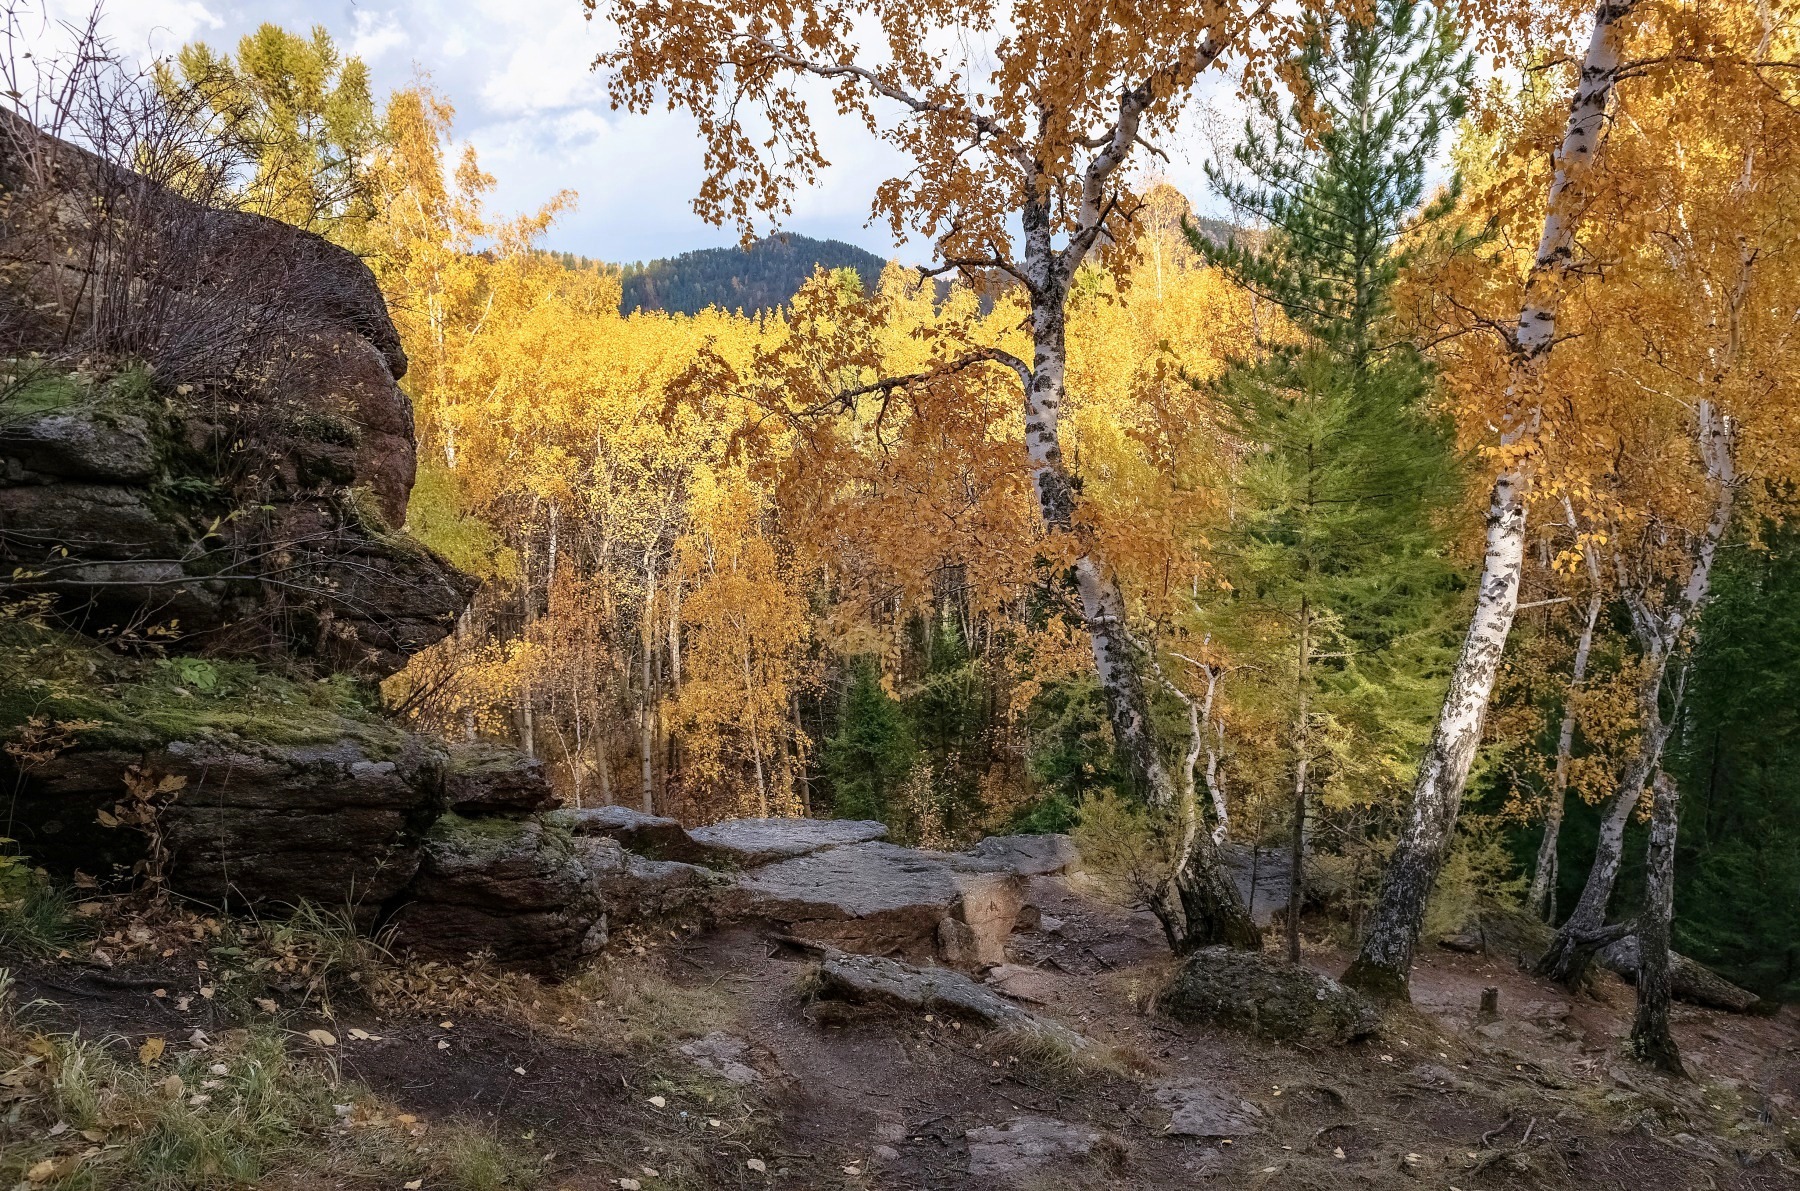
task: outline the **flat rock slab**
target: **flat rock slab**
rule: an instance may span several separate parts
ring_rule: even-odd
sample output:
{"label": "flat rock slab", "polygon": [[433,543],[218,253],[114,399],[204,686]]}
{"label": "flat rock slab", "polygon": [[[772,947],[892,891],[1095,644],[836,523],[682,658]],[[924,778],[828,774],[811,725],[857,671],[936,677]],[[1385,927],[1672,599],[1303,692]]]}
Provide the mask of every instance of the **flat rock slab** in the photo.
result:
{"label": "flat rock slab", "polygon": [[1033,1032],[1058,1041],[1072,1050],[1083,1050],[1091,1044],[1083,1035],[1022,1008],[959,972],[943,968],[921,967],[879,957],[828,951],[819,971],[819,994],[826,998],[919,1011],[936,1011],[993,1028]]}
{"label": "flat rock slab", "polygon": [[678,1046],[678,1051],[700,1068],[736,1086],[747,1086],[763,1083],[763,1077],[750,1062],[751,1053],[749,1044],[745,1040],[729,1034],[716,1031]]}
{"label": "flat rock slab", "polygon": [[1080,865],[1079,851],[1071,837],[1061,834],[997,836],[985,838],[968,851],[968,855],[1000,863],[1024,877],[1045,876],[1076,870]]}
{"label": "flat rock slab", "polygon": [[1048,1165],[1087,1157],[1102,1140],[1102,1135],[1090,1127],[1039,1116],[1023,1116],[996,1126],[982,1127],[968,1131],[969,1157],[969,1174],[975,1178],[1010,1180]]}
{"label": "flat rock slab", "polygon": [[907,849],[881,841],[837,847],[757,869],[739,880],[745,913],[781,924],[793,936],[864,954],[938,958],[962,966],[986,966],[1005,962],[1005,945],[1023,906],[1024,879],[997,862],[956,854]]}
{"label": "flat rock slab", "polygon": [[1254,1105],[1226,1092],[1210,1081],[1189,1077],[1161,1081],[1152,1088],[1157,1103],[1171,1116],[1165,1132],[1176,1135],[1203,1138],[1237,1138],[1260,1132],[1261,1110]]}
{"label": "flat rock slab", "polygon": [[1056,990],[1056,980],[1048,973],[1034,968],[1012,964],[1002,964],[991,969],[986,976],[987,983],[1005,995],[1016,1000],[1042,1004],[1052,1000]]}
{"label": "flat rock slab", "polygon": [[615,839],[627,850],[659,859],[693,861],[700,859],[701,850],[677,820],[648,814],[626,807],[617,805],[575,809],[565,809],[552,813],[555,821],[564,825],[577,837],[597,837]]}
{"label": "flat rock slab", "polygon": [[770,818],[727,820],[687,832],[700,851],[700,862],[749,869],[842,846],[886,839],[886,825],[873,821]]}

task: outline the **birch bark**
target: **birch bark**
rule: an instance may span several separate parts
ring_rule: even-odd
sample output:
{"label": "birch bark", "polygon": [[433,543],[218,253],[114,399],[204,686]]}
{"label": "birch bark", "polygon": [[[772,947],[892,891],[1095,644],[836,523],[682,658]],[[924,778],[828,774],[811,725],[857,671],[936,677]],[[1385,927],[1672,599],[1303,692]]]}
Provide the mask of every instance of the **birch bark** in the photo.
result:
{"label": "birch bark", "polygon": [[1671,1074],[1685,1075],[1678,1048],[1669,1026],[1671,995],[1670,954],[1675,852],[1679,813],[1679,791],[1673,780],[1660,769],[1655,776],[1651,832],[1648,845],[1644,904],[1637,928],[1639,955],[1637,978],[1637,1009],[1629,1046],[1639,1059]]}
{"label": "birch bark", "polygon": [[[1576,698],[1584,684],[1594,636],[1604,603],[1598,564],[1593,548],[1589,546],[1582,551],[1592,587],[1584,621],[1573,660],[1569,688],[1559,729],[1557,751],[1552,774],[1552,792],[1546,812],[1544,830],[1527,895],[1527,909],[1540,919],[1553,923],[1555,919],[1556,887],[1559,877],[1558,850],[1560,830],[1564,818],[1577,710]],[[1572,528],[1576,523],[1572,506],[1565,499],[1565,508]]]}
{"label": "birch bark", "polygon": [[1553,158],[1553,173],[1540,240],[1526,284],[1518,325],[1511,335],[1510,418],[1500,437],[1503,465],[1490,492],[1485,552],[1472,621],[1453,671],[1437,725],[1419,765],[1407,815],[1359,952],[1343,977],[1347,983],[1380,999],[1409,999],[1409,974],[1426,904],[1453,837],[1464,785],[1480,740],[1487,707],[1516,610],[1525,547],[1526,499],[1531,480],[1529,451],[1541,418],[1538,393],[1539,375],[1554,342],[1556,319],[1594,164],[1602,149],[1608,105],[1619,74],[1626,22],[1637,0],[1600,0],[1562,138]]}
{"label": "birch bark", "polygon": [[[1674,717],[1662,715],[1663,692],[1671,660],[1686,651],[1686,634],[1709,595],[1711,573],[1718,549],[1730,527],[1737,488],[1735,427],[1710,400],[1702,400],[1697,409],[1697,441],[1714,499],[1708,521],[1697,540],[1687,578],[1678,596],[1666,610],[1653,608],[1644,588],[1621,581],[1622,593],[1631,611],[1634,631],[1648,664],[1638,698],[1643,725],[1638,751],[1627,764],[1601,826],[1595,854],[1580,900],[1537,967],[1540,974],[1572,988],[1581,982],[1598,939],[1604,938],[1605,917],[1621,863],[1624,832],[1649,780],[1658,770]],[[1679,680],[1674,708],[1679,708]]]}
{"label": "birch bark", "polygon": [[[1129,633],[1125,600],[1116,580],[1074,518],[1075,487],[1060,448],[1059,421],[1066,390],[1066,307],[1072,275],[1100,229],[1097,215],[1083,223],[1093,231],[1088,245],[1078,239],[1060,251],[1052,244],[1052,213],[1048,202],[1029,197],[1023,207],[1024,271],[1031,297],[1032,363],[1016,362],[1024,387],[1025,441],[1042,523],[1051,535],[1069,535],[1075,548],[1072,572],[1115,742],[1138,791],[1152,807],[1175,810],[1183,821],[1170,889],[1154,906],[1173,948],[1180,953],[1219,943],[1256,949],[1262,940],[1233,882],[1220,865],[1212,835],[1198,829],[1197,816],[1178,804],[1181,789],[1163,758],[1149,714],[1148,675],[1156,663]],[[1135,133],[1135,121],[1122,119],[1120,124],[1127,147]]]}

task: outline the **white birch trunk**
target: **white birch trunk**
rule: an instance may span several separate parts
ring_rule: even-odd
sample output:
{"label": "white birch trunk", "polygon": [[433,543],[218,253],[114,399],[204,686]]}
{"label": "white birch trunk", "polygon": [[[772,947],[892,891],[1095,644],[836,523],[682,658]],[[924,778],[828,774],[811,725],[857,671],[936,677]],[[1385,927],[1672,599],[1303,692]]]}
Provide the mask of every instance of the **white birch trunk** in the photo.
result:
{"label": "white birch trunk", "polygon": [[[1028,198],[1023,215],[1026,269],[1032,291],[1033,361],[1020,370],[1024,388],[1025,442],[1043,523],[1048,533],[1073,535],[1077,544],[1073,575],[1115,741],[1141,796],[1153,807],[1175,810],[1180,788],[1160,753],[1150,718],[1146,673],[1155,660],[1144,656],[1129,632],[1126,603],[1116,581],[1074,522],[1074,488],[1060,449],[1059,422],[1065,391],[1065,317],[1069,284],[1078,261],[1053,248],[1051,212],[1042,200]],[[1214,841],[1188,815],[1170,889],[1155,907],[1172,945],[1181,952],[1221,942],[1256,949],[1261,938],[1236,888],[1218,862]]]}
{"label": "white birch trunk", "polygon": [[[1409,973],[1428,898],[1452,842],[1467,774],[1480,741],[1486,710],[1516,610],[1525,548],[1526,497],[1532,476],[1524,459],[1504,467],[1493,483],[1487,515],[1487,544],[1470,627],[1451,676],[1442,710],[1416,776],[1407,816],[1358,955],[1344,975],[1346,982],[1381,999],[1409,999]],[[1543,228],[1514,333],[1509,404],[1516,404],[1499,445],[1514,452],[1526,449],[1539,424],[1538,374],[1553,344],[1557,312],[1592,169],[1602,146],[1608,105],[1619,72],[1625,22],[1637,0],[1601,0],[1560,144],[1555,154]]]}
{"label": "white birch trunk", "polygon": [[1696,541],[1687,579],[1675,600],[1664,611],[1652,607],[1645,591],[1622,591],[1631,609],[1635,632],[1647,658],[1646,674],[1638,696],[1643,726],[1638,751],[1628,763],[1602,823],[1595,854],[1580,899],[1539,964],[1539,973],[1572,987],[1581,982],[1597,938],[1601,938],[1622,855],[1624,832],[1649,780],[1658,771],[1673,719],[1662,714],[1662,694],[1671,660],[1686,652],[1688,631],[1709,597],[1711,573],[1718,549],[1730,527],[1737,488],[1735,427],[1709,399],[1698,405],[1696,440],[1714,498],[1708,521]]}
{"label": "white birch trunk", "polygon": [[[1576,699],[1584,684],[1593,640],[1604,603],[1598,564],[1590,545],[1582,550],[1592,586],[1584,621],[1573,660],[1570,683],[1559,728],[1557,750],[1552,776],[1552,789],[1546,813],[1544,829],[1526,901],[1528,911],[1547,922],[1555,922],[1556,888],[1559,877],[1558,849],[1560,830],[1564,817],[1576,719]],[[1576,524],[1572,507],[1566,499],[1564,505],[1573,528]]]}
{"label": "white birch trunk", "polygon": [[1671,998],[1670,955],[1674,886],[1674,870],[1679,814],[1679,790],[1672,779],[1660,771],[1655,775],[1651,833],[1648,841],[1644,903],[1637,925],[1639,960],[1637,975],[1637,1007],[1629,1048],[1642,1061],[1675,1075],[1685,1074],[1669,1019]]}

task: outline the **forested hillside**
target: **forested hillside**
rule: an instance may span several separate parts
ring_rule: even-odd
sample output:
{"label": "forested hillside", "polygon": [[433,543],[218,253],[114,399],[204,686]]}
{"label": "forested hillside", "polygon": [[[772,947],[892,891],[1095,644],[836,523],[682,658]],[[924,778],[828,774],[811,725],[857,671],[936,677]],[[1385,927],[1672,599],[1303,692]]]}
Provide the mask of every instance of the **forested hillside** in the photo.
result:
{"label": "forested hillside", "polygon": [[854,270],[866,288],[877,283],[885,263],[880,257],[842,241],[814,239],[788,232],[759,239],[747,247],[696,250],[671,258],[620,266],[621,312],[648,310],[694,315],[707,308],[754,313],[783,307],[816,271]]}
{"label": "forested hillside", "polygon": [[[790,220],[846,135],[895,176],[850,179],[920,267],[795,234],[620,269],[564,249],[575,190],[513,213],[429,74],[381,95],[342,30],[261,27],[229,47],[192,44],[144,69],[107,47],[101,17],[12,68],[0,140],[0,1100],[0,1185],[55,1188],[1044,1187],[1787,1187],[1800,1173],[1800,267],[1800,0],[1216,2],[1169,6],[568,0],[591,15],[614,121],[673,108],[695,139],[611,170],[703,167],[693,210],[748,237]],[[1177,151],[1203,161],[1188,195],[1163,170]]]}

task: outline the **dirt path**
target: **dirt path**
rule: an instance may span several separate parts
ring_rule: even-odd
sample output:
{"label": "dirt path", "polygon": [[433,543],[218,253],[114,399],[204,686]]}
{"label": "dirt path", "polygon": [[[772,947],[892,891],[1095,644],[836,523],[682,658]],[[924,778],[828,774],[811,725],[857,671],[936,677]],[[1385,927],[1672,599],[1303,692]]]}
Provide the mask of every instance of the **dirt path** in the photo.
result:
{"label": "dirt path", "polygon": [[[1013,936],[1010,956],[1036,1009],[1115,1049],[1120,1067],[1082,1076],[994,1050],[994,1039],[930,1015],[854,1010],[805,997],[811,959],[739,926],[660,943],[631,964],[704,1012],[649,1042],[627,1039],[649,1001],[628,1010],[596,996],[578,1030],[570,1025],[570,984],[555,1005],[376,1012],[342,1009],[329,1025],[346,1038],[332,1054],[344,1075],[422,1119],[477,1121],[542,1156],[546,1189],[703,1187],[880,1188],[1460,1188],[1712,1188],[1745,1191],[1797,1187],[1794,1155],[1778,1156],[1800,1095],[1800,1013],[1758,1019],[1680,1007],[1676,1029],[1697,1081],[1673,1084],[1624,1059],[1619,1048],[1631,1015],[1630,989],[1611,980],[1602,999],[1566,997],[1503,960],[1428,950],[1414,975],[1416,1011],[1395,1014],[1380,1039],[1351,1049],[1278,1047],[1226,1031],[1173,1024],[1145,1005],[1171,965],[1154,920],[1082,896],[1060,878],[1037,878],[1030,890],[1042,927]],[[207,981],[196,954],[180,953],[99,974],[26,964],[18,991],[56,1026],[135,1047],[145,1036],[231,1029],[233,1009],[194,993]],[[1171,1133],[1170,1086],[1192,1089],[1243,1118],[1233,1137]],[[1500,1019],[1478,1020],[1481,990],[1500,989]],[[1306,960],[1327,974],[1342,967],[1343,955],[1317,949]],[[298,1016],[284,1024],[301,1036],[309,1020]]]}

